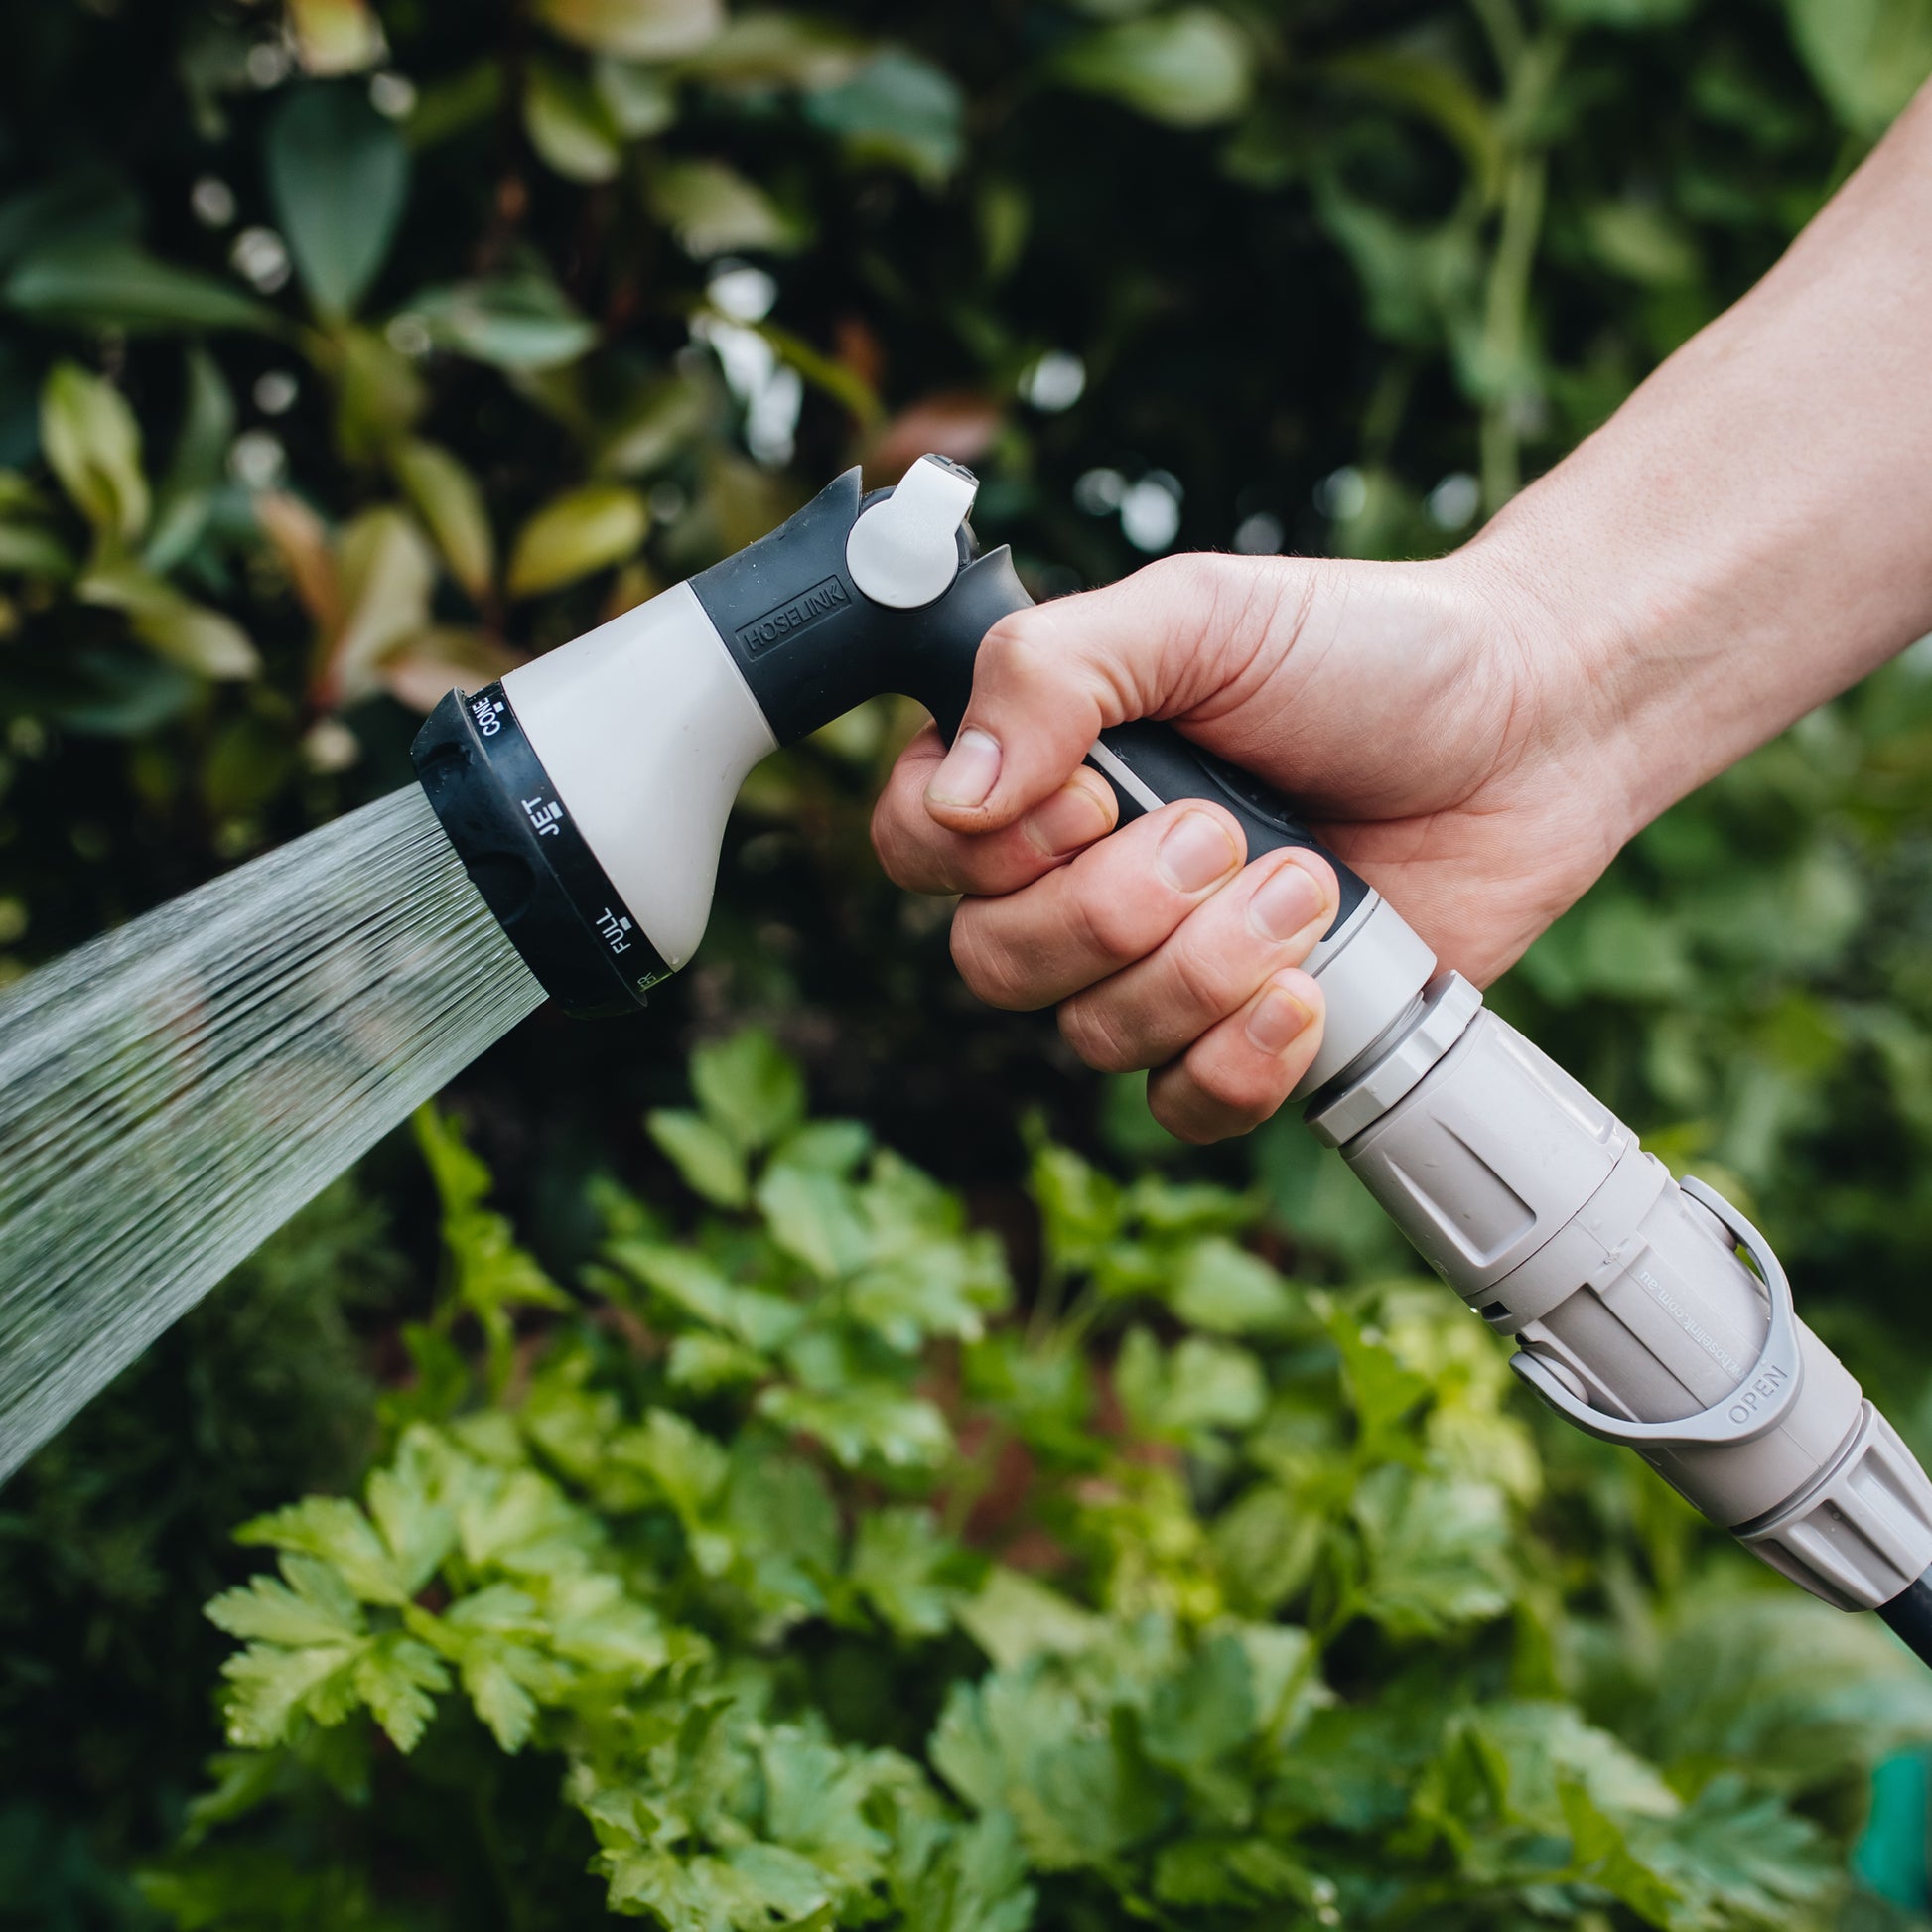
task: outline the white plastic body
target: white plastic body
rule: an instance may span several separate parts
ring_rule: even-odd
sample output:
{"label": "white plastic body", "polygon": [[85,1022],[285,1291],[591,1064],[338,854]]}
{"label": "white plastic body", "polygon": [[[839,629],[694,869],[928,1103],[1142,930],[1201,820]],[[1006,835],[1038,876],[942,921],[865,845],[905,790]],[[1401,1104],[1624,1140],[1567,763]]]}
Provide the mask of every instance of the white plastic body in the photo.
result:
{"label": "white plastic body", "polygon": [[694,592],[681,584],[504,677],[504,689],[532,748],[595,855],[650,942],[673,971],[688,963],[707,925],[725,827],[732,803],[752,767],[777,748],[775,738]]}
{"label": "white plastic body", "polygon": [[1437,956],[1381,896],[1371,890],[1345,924],[1321,940],[1303,965],[1321,985],[1324,997],[1323,1033],[1317,1054],[1290,1098],[1303,1100],[1348,1072],[1404,1027],[1420,1011],[1423,990],[1437,970]]}
{"label": "white plastic body", "polygon": [[1734,1234],[1681,1188],[1617,1117],[1497,1016],[1432,987],[1431,1014],[1467,1010],[1466,1024],[1447,1045],[1440,1021],[1431,1046],[1392,1042],[1377,1061],[1406,1058],[1399,1097],[1376,1109],[1361,1097],[1378,1077],[1374,1067],[1319,1103],[1310,1122],[1326,1140],[1348,1126],[1342,1157],[1436,1271],[1501,1334],[1514,1336],[1572,1400],[1587,1405],[1613,1440],[1619,1424],[1681,1424],[1714,1413],[1731,1441],[1638,1441],[1630,1445],[1695,1506],[1804,1587],[1842,1608],[1873,1608],[1905,1590],[1932,1563],[1932,1484],[1833,1353],[1799,1321],[1795,1376],[1764,1366],[1771,1293],[1737,1254]]}

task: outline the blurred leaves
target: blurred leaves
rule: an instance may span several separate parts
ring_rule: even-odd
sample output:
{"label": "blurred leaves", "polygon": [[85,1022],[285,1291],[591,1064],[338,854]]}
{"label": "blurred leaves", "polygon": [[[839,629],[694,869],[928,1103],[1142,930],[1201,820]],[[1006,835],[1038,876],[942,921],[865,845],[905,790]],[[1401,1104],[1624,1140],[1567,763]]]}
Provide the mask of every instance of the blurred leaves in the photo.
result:
{"label": "blurred leaves", "polygon": [[1183,127],[1204,126],[1230,119],[1247,103],[1252,79],[1252,47],[1227,15],[1209,7],[1188,7],[1101,26],[1070,43],[1057,59],[1057,72],[1072,85],[1112,97],[1150,117]]}
{"label": "blurred leaves", "polygon": [[534,513],[517,534],[509,560],[506,581],[511,596],[528,597],[549,591],[621,561],[636,552],[648,529],[648,514],[641,495],[621,483],[588,484],[557,497]]}
{"label": "blurred leaves", "polygon": [[397,479],[414,508],[433,534],[454,577],[475,603],[483,604],[489,596],[494,572],[494,542],[483,493],[474,476],[451,450],[414,438],[398,446],[392,457]]}
{"label": "blurred leaves", "polygon": [[1875,137],[1905,105],[1932,69],[1932,5],[1926,0],[1785,0],[1794,41],[1822,92],[1848,126],[1861,135]]}
{"label": "blurred leaves", "polygon": [[111,547],[133,542],[146,527],[151,507],[150,490],[142,468],[140,427],[123,397],[109,383],[69,362],[54,369],[41,395],[41,438],[48,461],[70,499]]}
{"label": "blurred leaves", "polygon": [[538,0],[537,15],[556,34],[594,50],[634,61],[666,61],[693,54],[717,38],[726,23],[722,0]]}
{"label": "blurred leaves", "polygon": [[[1498,1353],[1433,1283],[1306,1294],[1233,1239],[1252,1230],[1253,1204],[1209,1185],[1118,1180],[1042,1141],[1034,1172],[1073,1299],[1061,1313],[1007,1320],[1007,1277],[950,1194],[849,1122],[810,1118],[800,1071],[767,1034],[747,1030],[698,1049],[692,1108],[654,1112],[650,1128],[712,1205],[694,1216],[603,1188],[609,1234],[580,1306],[559,1292],[486,1200],[491,1176],[442,1115],[417,1121],[442,1199],[450,1279],[411,1352],[434,1370],[391,1398],[392,1443],[351,1497],[311,1495],[242,1526],[278,1563],[207,1605],[230,1638],[221,1782],[149,1896],[243,1902],[225,1859],[310,1842],[389,1897],[399,1854],[418,1874],[448,1868],[450,1823],[485,1807],[513,1900],[545,1897],[548,1836],[559,1803],[595,1832],[606,1907],[679,1931],[795,1919],[1023,1929],[1039,1897],[1097,1927],[1136,1925],[1150,1896],[1174,1925],[1269,1922],[1603,1927],[1606,1899],[1662,1932],[1772,1932],[1850,1902],[1813,1805],[1883,1747],[1932,1735],[1932,1704],[1878,1629],[1785,1591],[1683,1591],[1648,1645],[1602,1643],[1586,1609],[1598,1576],[1628,1565],[1632,1530],[1587,1500],[1622,1463],[1598,1454],[1505,1478],[1510,1455],[1454,1420],[1517,1430]],[[1259,1325],[1270,1342],[1153,1332],[1168,1270],[1241,1286],[1214,1304],[1220,1326]],[[1119,1411],[1045,1418],[1012,1392],[1085,1350],[1106,1365]],[[374,1726],[392,1743],[393,1831],[330,1767]],[[541,1760],[528,1804],[500,1804],[506,1756]],[[1561,1670],[1549,1650],[1563,1600],[1590,1639]],[[1547,1477],[1589,1528],[1529,1513]],[[932,1344],[945,1336],[974,1351],[964,1385]],[[1656,1533],[1694,1535],[1681,1509]]]}
{"label": "blurred leaves", "polygon": [[300,89],[279,106],[270,122],[265,141],[265,175],[271,199],[297,270],[317,312],[327,319],[343,319],[355,311],[387,255],[408,194],[409,158],[400,132],[371,107],[364,95],[344,85]]}

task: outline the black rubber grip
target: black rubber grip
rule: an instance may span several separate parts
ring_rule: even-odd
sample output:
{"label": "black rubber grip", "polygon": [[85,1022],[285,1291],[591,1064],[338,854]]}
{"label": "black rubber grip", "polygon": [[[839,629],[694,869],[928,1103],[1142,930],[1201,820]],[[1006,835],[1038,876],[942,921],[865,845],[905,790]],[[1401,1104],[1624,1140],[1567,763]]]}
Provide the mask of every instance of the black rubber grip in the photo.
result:
{"label": "black rubber grip", "polygon": [[[844,474],[775,531],[691,580],[692,588],[728,647],[780,744],[792,744],[873,696],[896,691],[925,704],[948,740],[957,729],[971,695],[973,666],[980,644],[998,619],[1032,605],[1005,548],[977,556],[969,531],[961,533],[961,567],[951,587],[934,602],[909,612],[875,604],[856,587],[846,567],[847,539],[861,511],[892,492],[863,493],[857,469]],[[1368,887],[1307,830],[1288,801],[1247,773],[1199,749],[1169,725],[1148,721],[1105,731],[1099,744],[1124,770],[1109,770],[1106,757],[1088,759],[1115,791],[1124,823],[1148,810],[1149,796],[1162,804],[1183,796],[1212,800],[1234,813],[1246,832],[1249,856],[1294,845],[1319,853],[1333,865],[1340,885],[1336,926],[1352,915]]]}

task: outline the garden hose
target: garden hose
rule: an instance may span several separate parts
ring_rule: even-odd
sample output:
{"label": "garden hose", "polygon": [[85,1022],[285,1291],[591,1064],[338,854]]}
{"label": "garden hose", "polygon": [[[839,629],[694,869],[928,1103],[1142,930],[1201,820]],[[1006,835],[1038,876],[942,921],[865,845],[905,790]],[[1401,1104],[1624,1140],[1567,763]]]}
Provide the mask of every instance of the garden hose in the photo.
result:
{"label": "garden hose", "polygon": [[[1810,1592],[1845,1610],[1876,1609],[1921,1658],[1932,1664],[1932,1481],[1844,1366],[1796,1315],[1784,1271],[1759,1231],[1710,1187],[1674,1179],[1622,1122],[1501,1019],[1349,868],[1325,852],[1341,885],[1337,913],[1306,964],[1326,996],[1322,1047],[1296,1092],[1317,1137],[1334,1148],[1434,1269],[1498,1333],[1517,1340],[1513,1366],[1547,1404],[1584,1431],[1632,1449],[1705,1515]],[[705,928],[728,810],[752,765],[877,694],[896,691],[924,703],[949,737],[966,709],[978,645],[998,619],[1030,604],[1005,548],[979,555],[968,522],[978,483],[965,468],[927,455],[895,487],[864,494],[856,469],[746,550],[477,693],[449,693],[414,747],[420,780],[475,884],[543,986],[575,1014],[622,1012],[690,958]],[[1123,823],[1179,796],[1212,799],[1241,820],[1250,856],[1289,845],[1323,850],[1277,794],[1160,723],[1136,722],[1104,732],[1088,759],[1116,791]]]}

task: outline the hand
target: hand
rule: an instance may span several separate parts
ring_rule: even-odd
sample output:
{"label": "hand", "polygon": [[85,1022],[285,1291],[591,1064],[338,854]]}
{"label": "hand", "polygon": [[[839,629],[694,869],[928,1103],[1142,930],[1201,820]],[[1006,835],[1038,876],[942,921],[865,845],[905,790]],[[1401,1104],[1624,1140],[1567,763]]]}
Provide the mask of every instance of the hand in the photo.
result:
{"label": "hand", "polygon": [[1059,1003],[1061,1031],[1080,1057],[1103,1071],[1151,1068],[1150,1107],[1171,1132],[1201,1143],[1246,1130],[1277,1110],[1312,1059],[1320,1038],[1320,990],[1299,967],[1335,909],[1332,872],[1308,853],[1269,853],[1249,867],[1235,818],[1206,801],[1176,801],[1103,840],[1117,816],[1110,788],[1079,761],[1104,726],[1159,716],[1299,801],[1326,842],[1390,898],[1446,963],[1486,984],[1589,885],[1633,828],[1614,754],[1615,716],[1558,627],[1480,541],[1448,560],[1418,565],[1188,556],[1162,561],[1107,589],[1058,601],[1004,620],[981,646],[972,701],[950,755],[929,727],[901,755],[874,816],[874,841],[889,876],[914,891],[964,894],[953,923],[953,954],[969,986],[992,1005],[1019,1010]]}

